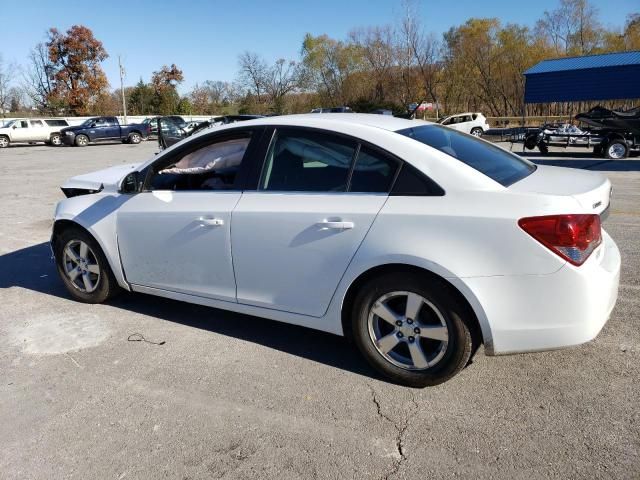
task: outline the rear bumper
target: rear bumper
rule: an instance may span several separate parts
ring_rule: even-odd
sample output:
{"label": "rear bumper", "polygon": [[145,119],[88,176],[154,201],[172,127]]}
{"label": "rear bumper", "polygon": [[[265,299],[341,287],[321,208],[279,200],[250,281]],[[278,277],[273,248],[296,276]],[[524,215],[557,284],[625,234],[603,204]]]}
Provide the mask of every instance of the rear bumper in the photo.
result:
{"label": "rear bumper", "polygon": [[617,299],[621,260],[618,247],[608,234],[603,231],[603,243],[582,266],[577,267],[567,264],[553,274],[545,275],[502,276],[469,278],[463,279],[484,309],[492,337],[488,342],[485,337],[485,347],[489,355],[548,350],[577,345],[591,340],[596,337],[608,319]]}

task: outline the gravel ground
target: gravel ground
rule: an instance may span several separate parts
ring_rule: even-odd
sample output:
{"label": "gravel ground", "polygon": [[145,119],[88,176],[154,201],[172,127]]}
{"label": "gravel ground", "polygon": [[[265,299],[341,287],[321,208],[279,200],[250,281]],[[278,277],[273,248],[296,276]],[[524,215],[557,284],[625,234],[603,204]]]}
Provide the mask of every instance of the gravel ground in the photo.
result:
{"label": "gravel ground", "polygon": [[[500,478],[639,478],[640,474],[640,233],[640,158],[612,163],[574,152],[534,158],[538,162],[605,171],[615,185],[611,215],[605,225],[622,250],[623,267],[619,300],[610,321],[595,341],[577,348],[534,354],[486,358],[481,350],[471,365],[452,381],[434,388],[418,390],[391,385],[378,377],[343,338],[260,319],[138,294],[126,294],[107,305],[87,305],[71,302],[56,276],[47,245],[54,204],[63,197],[58,186],[65,178],[115,164],[143,160],[153,155],[156,145],[150,141],[137,146],[114,144],[83,148],[15,147],[0,151],[0,433],[0,479],[57,478],[285,478],[440,478],[447,477]],[[126,341],[129,335],[137,332],[162,345]]]}

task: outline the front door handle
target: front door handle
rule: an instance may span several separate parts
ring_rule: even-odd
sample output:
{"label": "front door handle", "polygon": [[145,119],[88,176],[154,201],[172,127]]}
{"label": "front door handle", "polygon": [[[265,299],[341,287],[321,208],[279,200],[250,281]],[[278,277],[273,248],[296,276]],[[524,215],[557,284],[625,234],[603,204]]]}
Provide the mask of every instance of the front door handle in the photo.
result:
{"label": "front door handle", "polygon": [[354,223],[349,221],[332,221],[326,220],[316,224],[323,229],[327,229],[346,230],[354,228]]}
{"label": "front door handle", "polygon": [[224,225],[224,220],[217,218],[209,218],[201,217],[197,219],[201,226],[210,227],[215,227]]}

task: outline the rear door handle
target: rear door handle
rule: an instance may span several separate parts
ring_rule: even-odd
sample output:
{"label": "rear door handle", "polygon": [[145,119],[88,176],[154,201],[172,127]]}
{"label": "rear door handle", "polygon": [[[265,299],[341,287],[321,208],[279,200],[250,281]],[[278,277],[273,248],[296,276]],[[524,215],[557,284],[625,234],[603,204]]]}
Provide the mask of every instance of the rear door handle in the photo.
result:
{"label": "rear door handle", "polygon": [[354,228],[354,223],[349,221],[330,221],[326,220],[316,224],[323,229],[327,229],[346,230]]}
{"label": "rear door handle", "polygon": [[224,220],[217,218],[209,218],[201,217],[197,219],[201,226],[211,227],[215,227],[224,225]]}

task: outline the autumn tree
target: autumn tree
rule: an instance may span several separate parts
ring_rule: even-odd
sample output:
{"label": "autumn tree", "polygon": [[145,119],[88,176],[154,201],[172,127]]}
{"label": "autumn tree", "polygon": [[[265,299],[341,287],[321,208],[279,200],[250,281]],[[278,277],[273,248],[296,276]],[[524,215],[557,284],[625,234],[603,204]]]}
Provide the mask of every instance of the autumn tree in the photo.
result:
{"label": "autumn tree", "polygon": [[71,115],[81,115],[91,113],[91,105],[109,86],[106,76],[100,65],[108,56],[101,42],[94,37],[92,32],[89,28],[79,25],[74,25],[64,33],[59,32],[55,27],[49,30],[46,45],[48,53],[48,59],[43,68],[51,83],[51,90],[48,101],[59,102]]}
{"label": "autumn tree", "polygon": [[153,72],[151,80],[151,85],[154,92],[153,103],[154,111],[162,115],[168,115],[176,112],[180,101],[180,97],[177,91],[177,86],[184,81],[183,72],[174,63],[170,67],[164,66],[158,71]]}

